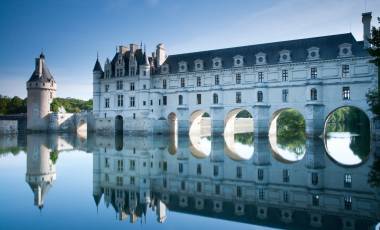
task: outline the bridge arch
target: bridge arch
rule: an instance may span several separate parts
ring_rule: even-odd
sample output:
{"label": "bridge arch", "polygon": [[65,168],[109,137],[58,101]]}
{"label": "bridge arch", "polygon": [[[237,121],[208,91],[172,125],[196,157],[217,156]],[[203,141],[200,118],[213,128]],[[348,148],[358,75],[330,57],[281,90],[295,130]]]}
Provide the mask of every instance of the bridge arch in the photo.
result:
{"label": "bridge arch", "polygon": [[189,147],[192,154],[194,156],[197,158],[204,158],[209,156],[211,152],[211,131],[212,121],[209,113],[205,110],[196,110],[190,115],[189,124],[189,133],[190,145]]}
{"label": "bridge arch", "polygon": [[339,165],[356,167],[367,161],[370,156],[371,148],[371,131],[372,129],[370,119],[370,115],[364,110],[356,106],[348,105],[343,105],[330,111],[325,118],[324,123],[323,137],[325,149],[329,158],[335,163]]}
{"label": "bridge arch", "polygon": [[244,133],[253,132],[253,114],[251,109],[242,107],[244,108],[235,108],[227,112],[227,113],[224,120],[224,135],[227,135],[233,133]]}

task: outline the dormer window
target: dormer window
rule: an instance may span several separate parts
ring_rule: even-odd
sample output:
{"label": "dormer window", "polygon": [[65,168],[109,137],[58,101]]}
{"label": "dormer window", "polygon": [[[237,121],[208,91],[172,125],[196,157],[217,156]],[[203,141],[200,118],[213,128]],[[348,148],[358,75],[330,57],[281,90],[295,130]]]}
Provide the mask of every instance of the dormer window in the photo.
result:
{"label": "dormer window", "polygon": [[291,60],[290,51],[288,50],[282,50],[282,52],[281,50],[279,54],[280,56],[279,62],[281,63],[288,62],[292,61]]}
{"label": "dormer window", "polygon": [[161,74],[167,74],[169,72],[169,68],[168,64],[164,64],[163,66],[162,64],[161,70]]}
{"label": "dormer window", "polygon": [[256,63],[257,65],[261,65],[266,64],[266,54],[262,52],[258,52],[260,53],[256,54]]}
{"label": "dormer window", "polygon": [[186,72],[187,70],[187,63],[183,61],[182,61],[180,62],[179,63],[179,72]]}
{"label": "dormer window", "polygon": [[243,64],[244,60],[243,62],[243,56],[239,55],[237,55],[233,57],[234,61],[234,67],[242,67],[244,63]]}
{"label": "dormer window", "polygon": [[344,43],[340,45],[339,46],[339,57],[347,57],[352,56],[352,51],[351,49],[352,45],[348,43]]}
{"label": "dormer window", "polygon": [[213,64],[213,68],[216,69],[217,69],[222,67],[222,63],[221,58],[213,58],[212,60]]}
{"label": "dormer window", "polygon": [[319,53],[319,48],[317,47],[312,47],[307,50],[308,51],[308,55],[307,59],[310,60],[316,60],[320,58]]}
{"label": "dormer window", "polygon": [[203,65],[204,67],[203,62],[203,61],[199,59],[198,59],[194,61],[195,70],[198,71],[203,70]]}

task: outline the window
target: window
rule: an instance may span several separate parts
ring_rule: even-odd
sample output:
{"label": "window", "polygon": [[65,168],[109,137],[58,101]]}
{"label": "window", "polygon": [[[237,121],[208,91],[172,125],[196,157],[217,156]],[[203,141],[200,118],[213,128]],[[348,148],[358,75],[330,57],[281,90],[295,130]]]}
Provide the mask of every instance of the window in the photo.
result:
{"label": "window", "polygon": [[135,107],[135,97],[130,97],[130,107]]}
{"label": "window", "polygon": [[236,177],[238,178],[242,178],[242,169],[239,165],[236,169]]}
{"label": "window", "polygon": [[282,81],[287,81],[288,79],[288,70],[282,70]]}
{"label": "window", "polygon": [[116,179],[117,186],[122,186],[123,184],[123,177],[117,176]]}
{"label": "window", "polygon": [[181,78],[180,81],[180,85],[183,89],[185,86],[185,78]]}
{"label": "window", "polygon": [[197,104],[201,104],[201,94],[197,94]]}
{"label": "window", "polygon": [[257,102],[263,102],[263,92],[262,91],[258,91],[257,94]]}
{"label": "window", "polygon": [[215,177],[219,175],[219,167],[216,165],[214,165],[213,170],[213,174]]}
{"label": "window", "polygon": [[123,88],[123,81],[117,81],[116,84],[116,89],[118,90],[122,90]]}
{"label": "window", "polygon": [[262,200],[264,199],[264,192],[263,188],[259,188],[259,199]]}
{"label": "window", "polygon": [[283,89],[282,92],[282,100],[283,102],[287,102],[288,100],[288,89]]}
{"label": "window", "polygon": [[202,173],[202,169],[201,164],[197,164],[197,175],[201,175]]}
{"label": "window", "polygon": [[106,84],[105,87],[105,92],[108,92],[109,90],[109,84]]}
{"label": "window", "polygon": [[109,98],[105,98],[105,108],[109,108],[110,104],[110,102]]}
{"label": "window", "polygon": [[135,170],[135,164],[136,166],[135,160],[130,160],[129,163],[129,169],[131,170]]}
{"label": "window", "polygon": [[135,184],[135,177],[131,176],[130,179],[130,184],[133,185]]}
{"label": "window", "polygon": [[179,173],[183,173],[183,163],[179,163],[178,167]]}
{"label": "window", "polygon": [[238,73],[236,75],[236,84],[241,84],[241,75],[242,74]]}
{"label": "window", "polygon": [[217,184],[215,186],[215,194],[219,195],[220,193],[220,186],[221,185]]}
{"label": "window", "polygon": [[122,160],[118,160],[117,163],[117,170],[118,172],[122,172],[124,168],[124,161]]}
{"label": "window", "polygon": [[143,89],[146,89],[146,84],[144,84],[143,87]]}
{"label": "window", "polygon": [[310,75],[311,73],[311,79],[316,79],[317,77],[317,68],[316,67],[312,67],[311,70]]}
{"label": "window", "polygon": [[150,105],[153,106],[153,100],[150,100]]}
{"label": "window", "polygon": [[220,83],[219,75],[215,75],[214,77],[214,81],[215,85],[219,85]]}
{"label": "window", "polygon": [[201,85],[201,77],[197,77],[197,87],[200,87]]}
{"label": "window", "polygon": [[261,83],[263,82],[263,72],[258,72],[258,82]]}
{"label": "window", "polygon": [[287,183],[287,181],[288,183],[290,178],[289,174],[289,170],[285,169],[283,171],[283,182]]}
{"label": "window", "polygon": [[310,91],[310,100],[314,101],[317,100],[317,90],[314,88],[313,87]]}
{"label": "window", "polygon": [[163,105],[167,105],[167,96],[163,96]]}
{"label": "window", "polygon": [[315,206],[319,206],[319,197],[320,199],[319,195],[313,195],[312,198],[312,205]]}
{"label": "window", "polygon": [[349,188],[351,188],[352,182],[352,175],[347,173],[347,174],[344,175],[344,187]]}
{"label": "window", "polygon": [[237,186],[236,189],[236,195],[238,198],[242,197],[242,188],[239,186]]}
{"label": "window", "polygon": [[117,96],[118,100],[117,103],[118,107],[123,107],[123,95],[119,95]]}
{"label": "window", "polygon": [[201,182],[197,182],[197,187],[196,185],[197,191],[198,192],[202,192],[202,186]]}
{"label": "window", "polygon": [[185,190],[186,189],[186,185],[185,181],[181,181],[181,190]]}
{"label": "window", "polygon": [[167,170],[167,161],[164,161],[163,164],[163,171],[166,172]]}
{"label": "window", "polygon": [[214,93],[213,96],[213,104],[218,104],[218,94]]}
{"label": "window", "polygon": [[143,101],[143,106],[146,106],[146,101]]}
{"label": "window", "polygon": [[105,181],[108,182],[109,182],[109,175],[107,174],[105,174]]}
{"label": "window", "polygon": [[351,210],[352,208],[352,200],[351,196],[345,196],[344,199],[344,208],[347,210]]}
{"label": "window", "polygon": [[312,185],[317,185],[318,183],[318,174],[315,172],[313,172],[312,175]]}
{"label": "window", "polygon": [[342,67],[342,77],[348,77],[350,72],[350,69],[348,64],[343,64]]}
{"label": "window", "polygon": [[108,158],[105,158],[105,168],[109,168],[110,167],[109,160]]}
{"label": "window", "polygon": [[258,169],[258,180],[262,181],[264,177],[264,173],[263,169]]}
{"label": "window", "polygon": [[163,187],[166,188],[167,188],[167,179],[165,178],[163,178]]}
{"label": "window", "polygon": [[343,86],[342,91],[343,100],[350,100],[350,87],[344,87]]}
{"label": "window", "polygon": [[283,194],[283,201],[287,203],[289,200],[289,196],[288,191],[284,191]]}
{"label": "window", "polygon": [[180,95],[178,97],[178,103],[179,105],[183,105],[183,97],[184,96]]}
{"label": "window", "polygon": [[135,90],[135,86],[134,82],[131,82],[130,85],[130,91],[134,91]]}
{"label": "window", "polygon": [[166,79],[163,79],[162,81],[162,85],[163,89],[166,89],[167,87],[167,83]]}
{"label": "window", "polygon": [[236,103],[241,103],[242,99],[241,96],[241,92],[236,92]]}

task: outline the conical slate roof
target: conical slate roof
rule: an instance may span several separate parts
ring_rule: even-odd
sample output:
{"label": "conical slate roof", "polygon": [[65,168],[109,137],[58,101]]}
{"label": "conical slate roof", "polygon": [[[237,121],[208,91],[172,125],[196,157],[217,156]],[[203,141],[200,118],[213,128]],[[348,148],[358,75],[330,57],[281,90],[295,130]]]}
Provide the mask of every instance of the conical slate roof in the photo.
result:
{"label": "conical slate roof", "polygon": [[97,71],[102,72],[103,72],[102,68],[99,62],[98,58],[97,58],[94,68],[93,67],[93,72]]}
{"label": "conical slate roof", "polygon": [[[54,81],[54,79],[49,70],[45,62],[45,57],[43,53],[41,53],[39,57],[40,58],[36,58],[36,64],[35,69],[30,78],[28,81],[29,82],[39,81],[46,82]],[[41,69],[40,67],[41,65]]]}

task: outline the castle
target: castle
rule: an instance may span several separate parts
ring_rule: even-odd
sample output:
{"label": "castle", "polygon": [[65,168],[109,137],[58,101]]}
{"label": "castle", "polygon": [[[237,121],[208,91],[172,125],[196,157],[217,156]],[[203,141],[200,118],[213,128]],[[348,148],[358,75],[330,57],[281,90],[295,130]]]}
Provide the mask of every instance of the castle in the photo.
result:
{"label": "castle", "polygon": [[253,119],[249,124],[253,129],[255,135],[264,136],[272,132],[271,126],[281,112],[290,108],[295,109],[302,114],[306,122],[306,133],[310,136],[318,136],[324,132],[324,126],[329,114],[341,107],[350,106],[360,108],[371,120],[373,116],[366,102],[366,92],[376,86],[376,65],[369,63],[371,57],[366,50],[370,46],[367,39],[370,35],[371,13],[362,13],[363,29],[363,41],[357,41],[351,33],[230,48],[172,55],[167,55],[165,45],[157,44],[156,51],[149,56],[142,45],[129,44],[129,48],[121,45],[112,59],[107,58],[103,68],[97,58],[93,71],[93,114],[95,118],[95,128],[96,132],[157,133],[188,133],[194,123],[205,122],[210,128],[212,133],[225,133],[228,127],[237,127],[241,121],[235,117],[240,111],[248,111]]}
{"label": "castle", "polygon": [[27,130],[31,132],[76,132],[78,131],[82,133],[87,130],[87,119],[90,114],[84,113],[53,113],[51,110],[51,104],[56,95],[57,85],[45,62],[45,56],[42,52],[39,57],[35,59],[35,69],[30,78],[26,83],[27,91]]}

